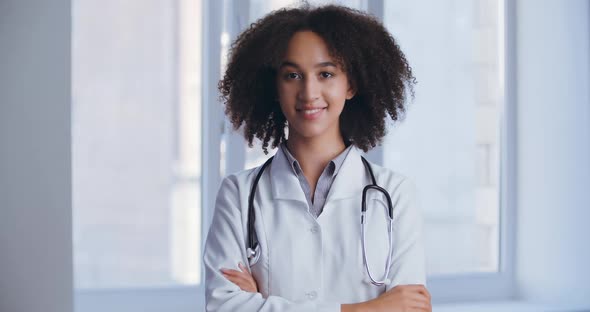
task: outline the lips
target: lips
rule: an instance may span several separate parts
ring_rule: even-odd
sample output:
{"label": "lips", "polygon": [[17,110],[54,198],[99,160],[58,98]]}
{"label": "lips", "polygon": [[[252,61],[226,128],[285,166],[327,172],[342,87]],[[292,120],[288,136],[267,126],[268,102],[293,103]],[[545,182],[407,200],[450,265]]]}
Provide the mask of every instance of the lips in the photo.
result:
{"label": "lips", "polygon": [[327,107],[310,107],[308,108],[302,108],[296,109],[296,111],[301,112],[302,112],[305,114],[311,114],[316,113],[326,108]]}
{"label": "lips", "polygon": [[313,114],[318,112],[324,109],[322,108],[317,108],[313,109],[309,109],[303,110],[303,113],[307,115]]}
{"label": "lips", "polygon": [[302,114],[305,119],[309,119],[312,120],[318,118],[321,114],[327,107],[305,107],[307,108],[296,109],[297,112]]}

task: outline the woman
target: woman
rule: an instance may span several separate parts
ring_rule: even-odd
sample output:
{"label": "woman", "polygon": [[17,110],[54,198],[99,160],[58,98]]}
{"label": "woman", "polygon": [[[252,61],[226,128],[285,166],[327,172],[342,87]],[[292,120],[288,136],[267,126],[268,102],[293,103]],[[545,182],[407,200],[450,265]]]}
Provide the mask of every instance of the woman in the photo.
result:
{"label": "woman", "polygon": [[[378,144],[386,133],[386,116],[397,122],[404,110],[404,102],[415,81],[405,57],[387,30],[373,18],[359,11],[339,6],[304,7],[279,10],[264,17],[239,36],[232,47],[231,57],[220,87],[226,106],[226,112],[236,129],[243,127],[245,137],[251,146],[255,137],[261,140],[266,154],[269,145],[279,148],[273,158],[264,166],[232,174],[224,179],[218,194],[213,221],[205,245],[207,311],[431,311],[430,296],[425,287],[425,265],[421,234],[420,213],[415,205],[413,184],[400,174],[373,164],[365,164],[358,149],[366,151]],[[366,240],[362,240],[361,207],[364,186],[378,184],[390,196],[371,190],[366,195]],[[393,224],[389,223],[389,201],[393,210]]]}

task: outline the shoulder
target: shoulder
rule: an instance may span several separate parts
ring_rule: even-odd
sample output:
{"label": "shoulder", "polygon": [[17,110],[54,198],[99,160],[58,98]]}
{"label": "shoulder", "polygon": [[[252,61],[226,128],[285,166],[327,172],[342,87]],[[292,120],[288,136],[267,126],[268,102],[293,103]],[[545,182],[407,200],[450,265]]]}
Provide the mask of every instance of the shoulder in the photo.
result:
{"label": "shoulder", "polygon": [[414,224],[417,229],[421,220],[421,213],[420,202],[416,185],[412,179],[397,171],[374,164],[371,164],[377,181],[377,184],[386,190],[389,194],[394,208],[393,211],[393,217],[397,220],[404,220],[403,224]]}
{"label": "shoulder", "polygon": [[241,191],[245,186],[248,191],[256,176],[262,168],[262,165],[259,166],[239,171],[228,175],[223,178],[221,184],[220,190],[229,188],[234,189],[237,191]]}
{"label": "shoulder", "polygon": [[414,196],[416,192],[416,186],[414,182],[411,178],[400,172],[368,161],[373,171],[378,185],[384,188],[389,191],[392,196],[394,196],[397,194],[402,195],[407,195]]}
{"label": "shoulder", "polygon": [[223,178],[218,189],[215,205],[216,207],[216,211],[231,211],[230,215],[235,213],[243,209],[239,207],[244,206],[247,201],[248,196],[255,173],[257,172],[257,168],[253,168],[233,173],[228,175]]}

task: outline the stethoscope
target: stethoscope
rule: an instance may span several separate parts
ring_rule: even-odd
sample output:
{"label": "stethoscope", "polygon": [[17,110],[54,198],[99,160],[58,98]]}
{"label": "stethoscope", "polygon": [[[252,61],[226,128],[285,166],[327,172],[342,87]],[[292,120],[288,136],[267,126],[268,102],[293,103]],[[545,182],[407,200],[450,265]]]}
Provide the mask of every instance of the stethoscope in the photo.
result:
{"label": "stethoscope", "polygon": [[[362,195],[360,224],[361,222],[361,242],[363,259],[367,274],[372,284],[377,286],[381,286],[388,282],[387,277],[389,274],[392,258],[392,238],[393,216],[393,207],[390,195],[385,189],[377,185],[373,172],[367,160],[361,156],[361,158],[372,179],[372,184],[366,185],[363,190]],[[384,275],[380,280],[375,280],[370,271],[367,259],[367,254],[365,246],[365,219],[367,207],[366,195],[369,189],[372,189],[382,193],[387,198],[389,220],[388,227],[389,250]],[[249,260],[256,258],[258,251],[258,242],[255,230],[255,224],[254,197],[258,183],[266,167],[272,162],[273,156],[268,159],[263,165],[255,178],[248,200],[248,214],[247,218],[248,236],[248,241],[247,256]]]}

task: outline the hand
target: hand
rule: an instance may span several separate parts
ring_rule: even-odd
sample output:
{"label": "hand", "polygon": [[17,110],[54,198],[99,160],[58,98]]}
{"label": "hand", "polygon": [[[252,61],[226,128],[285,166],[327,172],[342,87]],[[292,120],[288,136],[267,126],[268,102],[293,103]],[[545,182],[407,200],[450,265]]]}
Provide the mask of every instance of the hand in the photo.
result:
{"label": "hand", "polygon": [[227,269],[223,268],[220,270],[224,276],[229,280],[235,284],[240,287],[241,290],[254,293],[258,292],[257,284],[255,280],[246,267],[240,262],[238,265],[241,271],[231,269]]}
{"label": "hand", "polygon": [[347,305],[342,305],[342,311],[359,311],[388,312],[432,312],[431,301],[431,297],[426,288],[422,285],[399,285],[382,294],[377,298],[357,304]]}
{"label": "hand", "polygon": [[423,285],[399,285],[382,294],[378,297],[367,302],[373,306],[378,311],[393,311],[408,312],[412,311],[428,312],[432,311],[430,294]]}

